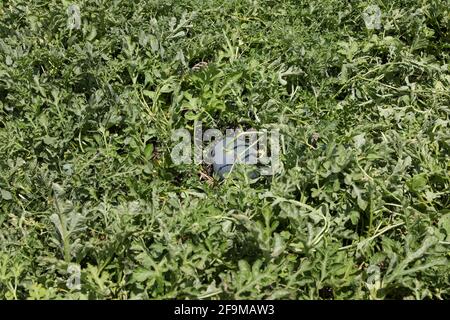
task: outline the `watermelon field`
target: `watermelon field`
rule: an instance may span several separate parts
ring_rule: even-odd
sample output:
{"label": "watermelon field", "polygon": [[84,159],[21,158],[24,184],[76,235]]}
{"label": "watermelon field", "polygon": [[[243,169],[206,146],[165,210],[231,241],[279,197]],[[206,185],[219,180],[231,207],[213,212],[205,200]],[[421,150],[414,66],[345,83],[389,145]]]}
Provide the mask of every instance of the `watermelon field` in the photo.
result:
{"label": "watermelon field", "polygon": [[[5,0],[0,1],[0,299],[283,299],[292,300],[365,299],[450,299],[450,0],[444,0],[104,0]],[[206,135],[194,138],[200,123],[202,135],[209,129],[225,134],[227,129],[280,135],[256,154],[279,157],[263,174],[261,164],[236,163],[225,168],[194,159],[199,145],[204,151]],[[180,134],[192,143],[179,155]]]}

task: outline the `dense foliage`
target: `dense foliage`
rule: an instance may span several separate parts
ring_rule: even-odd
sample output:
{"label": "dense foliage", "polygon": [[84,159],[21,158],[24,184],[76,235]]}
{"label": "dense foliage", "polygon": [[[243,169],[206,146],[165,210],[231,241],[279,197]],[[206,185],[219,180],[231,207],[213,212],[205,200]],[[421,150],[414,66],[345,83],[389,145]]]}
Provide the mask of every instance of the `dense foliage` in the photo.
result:
{"label": "dense foliage", "polygon": [[[450,299],[450,200],[449,196],[450,100],[450,0],[309,1],[298,0],[78,0],[81,18],[80,29],[69,27],[67,9],[72,2],[51,0],[3,0],[0,9],[0,297],[10,299],[151,299],[156,298],[269,299]],[[224,181],[217,180],[206,165],[175,165],[170,157],[173,129],[192,128],[195,120],[202,121],[205,128],[281,128],[283,172],[251,181],[240,166]],[[382,11],[381,29],[368,29],[362,16],[367,5],[378,5]],[[80,286],[72,285],[77,267],[81,270]]]}

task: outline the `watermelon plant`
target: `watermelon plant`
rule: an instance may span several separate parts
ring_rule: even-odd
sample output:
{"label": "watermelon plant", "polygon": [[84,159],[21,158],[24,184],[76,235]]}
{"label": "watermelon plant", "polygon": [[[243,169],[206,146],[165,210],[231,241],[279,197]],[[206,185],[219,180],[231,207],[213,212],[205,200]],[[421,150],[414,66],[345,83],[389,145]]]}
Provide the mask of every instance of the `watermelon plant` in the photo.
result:
{"label": "watermelon plant", "polygon": [[[248,0],[32,0],[3,0],[0,4],[0,299],[450,299],[450,129],[450,2],[446,0],[364,0],[360,1]],[[171,157],[173,131],[182,128],[193,133],[195,120],[223,132],[228,128],[280,130],[282,171],[249,179],[249,167],[237,165],[226,179],[217,179],[211,167],[200,163],[175,164]]]}

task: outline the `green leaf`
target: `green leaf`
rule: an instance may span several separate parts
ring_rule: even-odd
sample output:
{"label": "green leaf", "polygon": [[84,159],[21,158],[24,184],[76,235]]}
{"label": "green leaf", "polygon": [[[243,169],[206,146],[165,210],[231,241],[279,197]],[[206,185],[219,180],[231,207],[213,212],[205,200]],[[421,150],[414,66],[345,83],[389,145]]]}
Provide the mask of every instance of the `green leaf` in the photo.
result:
{"label": "green leaf", "polygon": [[144,282],[148,279],[152,277],[154,274],[154,272],[146,269],[140,268],[133,273],[132,278],[133,282]]}
{"label": "green leaf", "polygon": [[363,199],[362,197],[358,196],[357,201],[357,203],[359,207],[361,210],[365,210],[367,208],[368,202]]}
{"label": "green leaf", "polygon": [[56,138],[48,136],[45,136],[43,139],[44,143],[51,146],[54,145],[55,145],[55,144],[57,140]]}
{"label": "green leaf", "polygon": [[280,235],[281,234],[275,233],[274,236],[274,245],[273,250],[271,254],[272,257],[277,257],[284,251],[285,247],[284,241]]}
{"label": "green leaf", "polygon": [[3,200],[11,200],[12,198],[12,194],[8,191],[4,189],[0,189],[0,192]]}
{"label": "green leaf", "polygon": [[410,190],[414,192],[417,192],[422,190],[426,187],[427,183],[427,178],[425,174],[420,174],[416,175],[407,182],[407,184]]}
{"label": "green leaf", "polygon": [[151,157],[153,153],[154,148],[153,144],[147,144],[144,150],[144,154],[146,159],[149,160]]}
{"label": "green leaf", "polygon": [[152,99],[152,100],[156,97],[156,93],[154,91],[144,90],[143,89],[143,94],[148,97]]}
{"label": "green leaf", "polygon": [[350,214],[350,219],[353,225],[357,225],[359,221],[360,215],[361,214],[357,211],[351,211]]}

